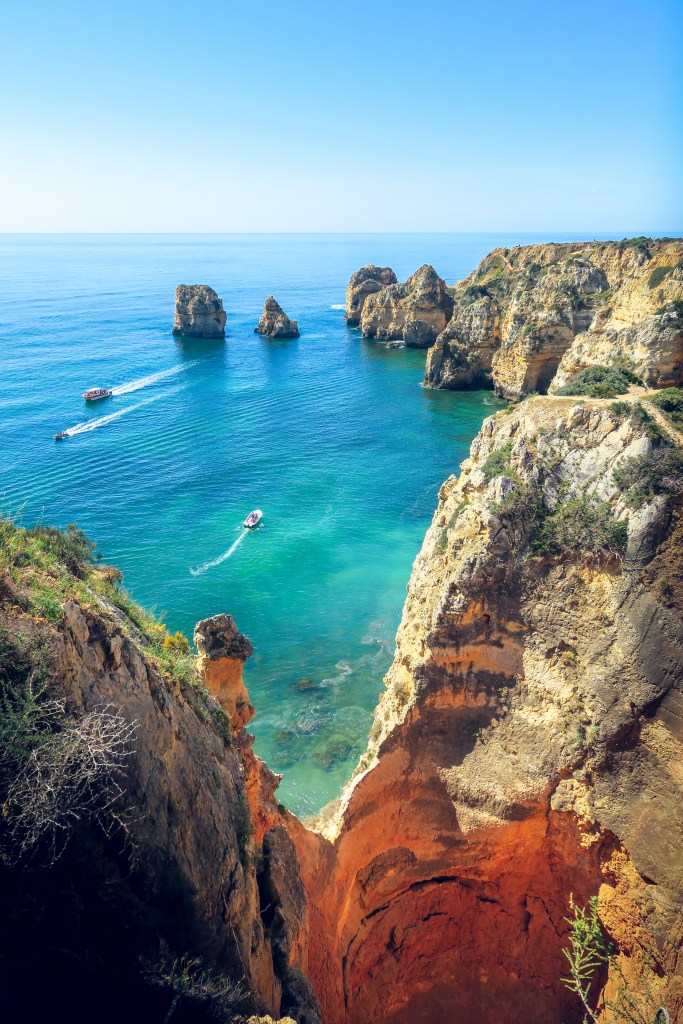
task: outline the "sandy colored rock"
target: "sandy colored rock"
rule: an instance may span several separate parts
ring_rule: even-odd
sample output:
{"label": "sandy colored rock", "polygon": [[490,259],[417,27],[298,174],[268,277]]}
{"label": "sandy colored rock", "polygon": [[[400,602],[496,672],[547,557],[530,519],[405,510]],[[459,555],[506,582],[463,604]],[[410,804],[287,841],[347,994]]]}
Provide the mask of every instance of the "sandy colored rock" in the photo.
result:
{"label": "sandy colored rock", "polygon": [[226,316],[221,299],[214,290],[207,285],[178,285],[175,294],[175,310],[173,334],[199,338],[224,338],[225,334]]}
{"label": "sandy colored rock", "polygon": [[254,332],[270,338],[295,338],[300,337],[297,322],[288,318],[273,296],[269,296],[265,301],[263,313]]}
{"label": "sandy colored rock", "polygon": [[459,388],[492,384],[501,396],[517,399],[533,391],[546,392],[564,384],[570,376],[589,365],[624,363],[650,386],[667,386],[683,380],[683,240],[635,240],[628,242],[548,244],[493,250],[456,289],[453,316],[428,355],[424,383],[432,387]]}
{"label": "sandy colored rock", "polygon": [[232,616],[220,614],[204,620],[195,625],[194,638],[198,653],[198,670],[207,688],[219,702],[229,716],[234,732],[240,731],[253,717],[255,712],[243,680],[243,665],[253,652],[253,647],[247,638],[238,632]]}
{"label": "sandy colored rock", "polygon": [[366,298],[372,294],[391,284],[397,283],[397,278],[393,270],[388,267],[381,268],[373,265],[367,265],[354,273],[349,280],[346,291],[346,318],[349,324],[355,325],[359,323]]}
{"label": "sandy colored rock", "polygon": [[360,324],[363,337],[386,341],[399,340],[422,348],[432,343],[439,332],[445,328],[453,312],[453,300],[445,283],[430,265],[423,265],[404,283],[392,284],[372,293],[366,297],[362,309]]}

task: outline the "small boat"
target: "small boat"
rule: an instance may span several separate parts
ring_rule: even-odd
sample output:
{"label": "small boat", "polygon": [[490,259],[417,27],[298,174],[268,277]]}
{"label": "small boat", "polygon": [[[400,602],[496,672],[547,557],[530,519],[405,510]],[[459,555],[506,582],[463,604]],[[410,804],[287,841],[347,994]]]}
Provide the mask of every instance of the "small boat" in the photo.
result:
{"label": "small boat", "polygon": [[68,437],[68,432],[65,430],[63,430],[58,432],[54,435],[54,439],[58,441],[62,440]]}
{"label": "small boat", "polygon": [[90,388],[82,396],[85,401],[97,401],[106,398],[111,397],[113,393],[111,389],[101,388]]}
{"label": "small boat", "polygon": [[248,529],[252,529],[260,523],[263,513],[259,508],[250,513],[244,521],[243,526]]}

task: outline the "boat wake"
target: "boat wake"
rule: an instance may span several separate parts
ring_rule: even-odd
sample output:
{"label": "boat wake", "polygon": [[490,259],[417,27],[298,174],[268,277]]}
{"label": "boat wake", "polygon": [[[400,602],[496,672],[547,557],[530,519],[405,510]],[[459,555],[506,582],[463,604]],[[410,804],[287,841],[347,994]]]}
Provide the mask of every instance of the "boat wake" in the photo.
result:
{"label": "boat wake", "polygon": [[196,568],[190,568],[191,575],[201,575],[209,569],[217,566],[232,556],[246,536],[248,531],[244,529],[233,543],[229,549],[215,559],[211,560]]}
{"label": "boat wake", "polygon": [[110,423],[139,408],[157,401],[165,395],[157,395],[126,407],[108,415],[80,423],[66,429],[63,434],[70,437],[92,431],[100,427]]}
{"label": "boat wake", "polygon": [[340,304],[331,304],[329,308],[333,310],[345,310],[346,307],[344,303]]}
{"label": "boat wake", "polygon": [[180,371],[196,364],[198,360],[182,363],[168,369],[132,381],[115,387],[111,389],[113,396],[119,396],[131,393],[176,375]]}

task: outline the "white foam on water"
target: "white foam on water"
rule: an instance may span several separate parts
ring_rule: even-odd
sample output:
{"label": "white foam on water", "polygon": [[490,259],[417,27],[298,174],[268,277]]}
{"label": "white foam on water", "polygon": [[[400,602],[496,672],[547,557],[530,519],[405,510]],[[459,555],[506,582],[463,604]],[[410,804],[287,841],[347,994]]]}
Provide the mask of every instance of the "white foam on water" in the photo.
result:
{"label": "white foam on water", "polygon": [[346,307],[344,303],[340,304],[331,304],[329,308],[333,310],[345,310]]}
{"label": "white foam on water", "polygon": [[173,376],[182,370],[197,364],[198,360],[182,363],[170,368],[123,384],[112,388],[112,395],[117,396],[128,394]]}
{"label": "white foam on water", "polygon": [[65,432],[69,437],[92,431],[110,423],[135,410],[157,401],[165,395],[157,395],[102,417],[80,423],[68,428]]}
{"label": "white foam on water", "polygon": [[228,550],[216,558],[207,562],[200,566],[189,570],[192,575],[201,575],[209,569],[217,566],[232,556],[247,534],[247,529],[245,528],[236,539]]}

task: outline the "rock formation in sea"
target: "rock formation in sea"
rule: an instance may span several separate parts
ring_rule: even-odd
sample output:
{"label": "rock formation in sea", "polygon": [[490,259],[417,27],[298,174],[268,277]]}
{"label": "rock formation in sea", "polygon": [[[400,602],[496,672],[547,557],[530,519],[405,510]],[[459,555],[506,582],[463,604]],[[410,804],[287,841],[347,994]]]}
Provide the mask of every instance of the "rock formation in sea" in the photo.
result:
{"label": "rock formation in sea", "polygon": [[223,338],[225,334],[226,315],[221,299],[213,289],[206,285],[181,285],[177,286],[175,296],[175,310],[173,334],[201,338]]}
{"label": "rock formation in sea", "polygon": [[263,313],[254,332],[272,338],[300,338],[297,321],[288,318],[274,297],[270,296],[265,301]]}
{"label": "rock formation in sea", "polygon": [[517,399],[535,390],[542,393],[565,384],[572,375],[591,365],[627,365],[646,385],[659,387],[683,382],[683,240],[638,238],[627,241],[537,245],[493,250],[455,290],[455,306],[452,317],[428,355],[424,384],[444,388],[493,386],[501,396]]}
{"label": "rock formation in sea", "polygon": [[397,278],[393,270],[388,267],[381,268],[374,265],[367,265],[354,273],[349,280],[346,291],[346,318],[348,323],[354,325],[359,324],[364,303],[368,296],[391,284],[397,283]]}
{"label": "rock formation in sea", "polygon": [[423,348],[433,344],[437,336],[445,327],[453,313],[453,299],[445,283],[430,265],[423,265],[404,283],[395,283],[374,291],[365,297],[361,310],[360,325],[363,337],[386,341],[404,341],[406,345]]}

